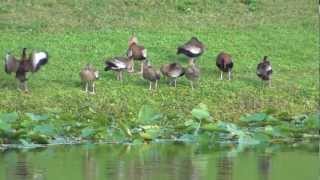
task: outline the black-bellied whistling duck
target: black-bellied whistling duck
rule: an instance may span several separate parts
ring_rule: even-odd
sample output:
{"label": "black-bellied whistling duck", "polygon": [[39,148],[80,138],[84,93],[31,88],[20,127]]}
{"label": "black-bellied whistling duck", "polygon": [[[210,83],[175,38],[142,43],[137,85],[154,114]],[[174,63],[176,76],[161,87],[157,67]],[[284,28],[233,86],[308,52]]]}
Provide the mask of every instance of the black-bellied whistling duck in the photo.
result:
{"label": "black-bellied whistling duck", "polygon": [[204,46],[202,42],[197,39],[196,37],[192,37],[190,40],[183,45],[177,48],[177,54],[179,54],[181,53],[185,55],[189,58],[189,64],[194,64],[196,58],[203,54],[204,50]]}
{"label": "black-bellied whistling duck", "polygon": [[174,82],[174,86],[176,87],[176,83],[177,79],[178,78],[184,75],[185,72],[183,67],[179,63],[175,62],[176,63],[167,64],[163,65],[160,70],[161,72],[164,76],[169,78],[170,80],[170,84],[171,86],[172,82]]}
{"label": "black-bellied whistling duck", "polygon": [[122,82],[123,76],[123,71],[126,70],[130,69],[131,64],[129,59],[126,57],[114,57],[105,61],[105,71],[107,71],[112,70],[117,72],[117,80],[121,80]]}
{"label": "black-bellied whistling duck", "polygon": [[141,61],[141,67],[140,73],[142,74],[143,68],[143,63],[142,61],[146,59],[147,57],[147,49],[144,48],[144,46],[138,45],[138,40],[137,38],[133,33],[132,37],[130,37],[128,44],[129,46],[127,52],[127,57],[129,58],[131,65],[131,69],[127,72],[134,72],[134,60]]}
{"label": "black-bellied whistling duck", "polygon": [[219,53],[216,59],[216,65],[220,70],[221,71],[220,74],[220,80],[223,80],[223,73],[228,73],[228,79],[231,80],[231,75],[233,66],[233,62],[230,55],[228,53],[222,52],[220,53]]}
{"label": "black-bellied whistling duck", "polygon": [[151,66],[148,59],[145,59],[143,62],[143,70],[142,77],[147,80],[149,81],[149,90],[152,90],[152,84],[154,84],[154,89],[157,89],[157,85],[160,78],[160,72]]}
{"label": "black-bellied whistling duck", "polygon": [[[95,94],[95,79],[96,81],[99,77],[99,71],[96,70],[91,64],[87,64],[80,72],[79,74],[82,82],[84,85],[85,92],[89,92],[93,94]],[[91,88],[91,92],[90,90]]]}
{"label": "black-bellied whistling duck", "polygon": [[196,82],[197,83],[200,76],[200,69],[194,64],[189,65],[186,69],[185,67],[185,74],[186,78],[190,81],[190,84],[193,91],[194,88],[194,82]]}
{"label": "black-bellied whistling duck", "polygon": [[27,57],[27,49],[23,47],[22,54],[20,61],[14,57],[14,56],[9,53],[6,54],[5,59],[5,70],[7,74],[15,73],[16,77],[16,78],[19,82],[18,87],[19,90],[28,91],[27,84],[27,73],[30,72],[34,73],[36,72],[44,65],[48,62],[48,53],[46,52],[33,52],[29,54],[29,57]]}
{"label": "black-bellied whistling duck", "polygon": [[270,61],[268,61],[268,57],[266,56],[265,55],[261,62],[257,65],[257,71],[256,73],[259,78],[263,81],[267,81],[269,82],[269,86],[271,86],[271,77],[273,70],[272,72],[272,67]]}

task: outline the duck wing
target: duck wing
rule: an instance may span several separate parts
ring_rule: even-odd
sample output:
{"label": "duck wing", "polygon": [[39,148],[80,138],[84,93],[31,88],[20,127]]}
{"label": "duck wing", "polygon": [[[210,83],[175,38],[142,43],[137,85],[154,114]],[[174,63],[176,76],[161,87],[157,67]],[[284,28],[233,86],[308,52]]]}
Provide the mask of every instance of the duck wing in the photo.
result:
{"label": "duck wing", "polygon": [[18,69],[19,65],[19,61],[12,55],[9,53],[7,53],[4,60],[5,62],[5,72],[9,74],[12,73],[16,73]]}
{"label": "duck wing", "polygon": [[37,71],[44,65],[48,63],[48,53],[44,51],[40,52],[32,52],[30,55],[29,59],[32,63],[32,72],[36,72]]}

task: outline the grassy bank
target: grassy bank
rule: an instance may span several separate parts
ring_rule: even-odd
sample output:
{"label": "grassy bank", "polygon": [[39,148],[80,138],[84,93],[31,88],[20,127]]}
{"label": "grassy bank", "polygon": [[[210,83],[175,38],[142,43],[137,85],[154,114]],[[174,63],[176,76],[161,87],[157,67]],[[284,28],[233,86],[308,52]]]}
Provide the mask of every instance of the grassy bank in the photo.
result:
{"label": "grassy bank", "polygon": [[[291,117],[295,115],[313,113],[317,111],[319,98],[319,55],[318,48],[319,41],[317,9],[316,2],[295,0],[259,1],[205,1],[195,2],[190,0],[172,1],[101,1],[69,1],[65,0],[57,1],[25,0],[21,1],[7,0],[0,3],[0,52],[4,55],[7,50],[12,50],[19,56],[21,48],[48,50],[51,61],[38,73],[30,76],[29,85],[31,92],[26,94],[17,91],[13,76],[6,75],[4,71],[0,72],[0,106],[2,112],[17,112],[23,116],[27,112],[38,114],[58,113],[63,122],[80,122],[109,124],[113,118],[127,122],[136,122],[141,106],[146,104],[164,115],[158,122],[164,126],[181,123],[192,117],[190,111],[200,103],[206,104],[214,120],[237,121],[244,113],[267,112],[276,117]],[[164,63],[176,60],[186,65],[185,57],[175,55],[176,47],[187,40],[192,36],[196,36],[207,45],[207,50],[198,62],[202,70],[200,86],[192,92],[186,79],[181,78],[176,89],[169,87],[162,78],[158,91],[148,91],[148,84],[136,75],[126,75],[123,83],[116,81],[115,75],[109,72],[103,72],[103,60],[107,57],[124,54],[127,47],[127,40],[132,32],[136,33],[140,41],[148,50],[151,63],[157,67]],[[102,79],[97,82],[97,94],[93,96],[86,94],[80,90],[79,70],[88,62],[94,64],[101,72]],[[232,54],[235,62],[233,81],[219,81],[217,68],[215,66],[215,56],[221,51],[226,51]],[[262,88],[261,83],[255,74],[256,65],[264,55],[269,55],[274,69],[273,88]]]}

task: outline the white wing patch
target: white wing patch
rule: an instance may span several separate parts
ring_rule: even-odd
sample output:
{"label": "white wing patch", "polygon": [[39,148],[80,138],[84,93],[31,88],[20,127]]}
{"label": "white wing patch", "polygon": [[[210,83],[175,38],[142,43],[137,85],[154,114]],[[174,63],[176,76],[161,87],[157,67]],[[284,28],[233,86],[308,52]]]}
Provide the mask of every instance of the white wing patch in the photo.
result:
{"label": "white wing patch", "polygon": [[201,48],[194,46],[189,46],[191,47],[188,47],[185,49],[189,51],[193,54],[197,54],[201,53]]}
{"label": "white wing patch", "polygon": [[132,55],[132,49],[129,49],[128,53],[127,54],[128,57],[131,57]]}
{"label": "white wing patch", "polygon": [[147,49],[143,49],[142,52],[142,56],[145,58],[147,58]]}
{"label": "white wing patch", "polygon": [[169,72],[170,76],[176,78],[174,77],[179,77],[181,73],[181,70],[177,69],[176,70],[172,70],[174,71]]}
{"label": "white wing patch", "polygon": [[124,62],[117,59],[116,60],[115,58],[114,63],[118,68],[119,69],[123,69],[127,67],[126,63],[124,63]]}
{"label": "white wing patch", "polygon": [[272,68],[269,64],[266,69],[266,71],[271,71],[272,69]]}
{"label": "white wing patch", "polygon": [[39,53],[34,53],[33,56],[32,65],[33,63],[33,68],[36,68],[39,62],[44,59],[48,58],[46,53],[44,52],[37,52]]}

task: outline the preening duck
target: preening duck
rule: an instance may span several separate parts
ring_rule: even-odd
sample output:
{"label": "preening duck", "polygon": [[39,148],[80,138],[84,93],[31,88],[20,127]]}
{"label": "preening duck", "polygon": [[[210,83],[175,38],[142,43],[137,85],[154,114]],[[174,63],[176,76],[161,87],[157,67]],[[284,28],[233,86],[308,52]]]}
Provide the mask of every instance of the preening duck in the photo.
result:
{"label": "preening duck", "polygon": [[95,94],[95,79],[96,81],[99,77],[99,71],[96,70],[91,64],[87,64],[80,72],[79,74],[82,82],[84,85],[85,92],[89,92],[93,94]]}
{"label": "preening duck", "polygon": [[157,85],[159,80],[160,80],[160,72],[150,65],[150,63],[148,59],[145,59],[143,62],[143,72],[142,74],[143,78],[149,81],[149,90],[152,90],[152,84],[154,84],[154,89],[157,89]]}
{"label": "preening duck", "polygon": [[234,64],[232,60],[230,55],[228,53],[222,52],[220,53],[219,53],[216,59],[216,66],[219,68],[220,72],[220,80],[223,80],[223,73],[228,73],[228,79],[231,80],[231,76],[233,65]]}
{"label": "preening duck", "polygon": [[269,82],[269,86],[271,86],[271,78],[272,72],[273,74],[272,67],[270,61],[268,61],[268,57],[266,56],[265,55],[261,62],[257,65],[257,71],[256,73],[259,78],[263,81],[267,81]]}
{"label": "preening duck", "polygon": [[196,37],[192,37],[190,40],[183,45],[177,48],[177,54],[179,54],[181,53],[185,55],[189,58],[189,64],[194,64],[195,58],[196,58],[203,54],[204,50],[204,46],[202,42],[197,39]]}
{"label": "preening duck", "polygon": [[166,77],[168,77],[170,81],[170,86],[173,82],[175,87],[176,87],[176,83],[177,79],[178,78],[184,75],[185,73],[184,68],[179,63],[175,62],[176,63],[167,64],[163,65],[160,70],[162,74]]}
{"label": "preening duck", "polygon": [[143,68],[143,63],[142,61],[146,59],[147,57],[147,49],[143,48],[145,47],[141,45],[138,45],[138,40],[136,36],[134,35],[129,39],[128,44],[129,46],[127,52],[127,57],[129,58],[131,65],[129,71],[130,72],[134,72],[134,60],[141,61],[141,67],[140,73],[142,74]]}
{"label": "preening duck", "polygon": [[38,71],[43,65],[47,64],[48,60],[48,53],[46,52],[33,52],[29,54],[29,57],[27,57],[27,49],[23,47],[22,54],[20,61],[14,57],[11,53],[7,53],[5,57],[5,72],[9,74],[14,73],[15,73],[16,78],[19,82],[18,87],[19,90],[28,91],[27,84],[27,73],[30,72],[34,73]]}
{"label": "preening duck", "polygon": [[130,69],[130,66],[131,64],[129,59],[125,57],[114,57],[105,61],[105,71],[107,71],[112,70],[117,72],[117,80],[121,80],[122,82],[123,76],[123,71]]}
{"label": "preening duck", "polygon": [[189,65],[186,69],[185,67],[185,74],[186,78],[190,81],[190,84],[193,91],[194,88],[194,83],[196,83],[197,85],[200,75],[200,69],[194,64]]}

